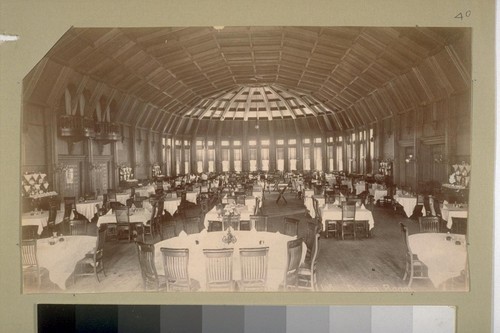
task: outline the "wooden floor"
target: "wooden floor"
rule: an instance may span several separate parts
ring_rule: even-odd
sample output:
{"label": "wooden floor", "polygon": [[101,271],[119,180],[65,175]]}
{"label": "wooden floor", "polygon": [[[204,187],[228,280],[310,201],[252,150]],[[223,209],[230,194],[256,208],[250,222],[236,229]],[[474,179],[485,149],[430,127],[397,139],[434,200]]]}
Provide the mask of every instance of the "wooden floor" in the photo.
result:
{"label": "wooden floor", "polygon": [[[405,247],[400,232],[399,222],[403,222],[408,228],[410,234],[417,232],[418,228],[416,221],[407,218],[402,214],[390,208],[373,206],[367,208],[372,210],[375,222],[371,238],[358,240],[340,240],[321,237],[320,242],[320,252],[318,258],[318,284],[320,291],[350,292],[354,291],[373,292],[380,291],[387,292],[434,291],[435,289],[429,281],[416,280],[410,290],[402,279],[404,271]],[[134,243],[111,241],[106,242],[104,250],[106,275],[99,284],[92,276],[79,278],[74,285],[72,277],[68,279],[66,291],[53,286],[47,278],[43,279],[40,292],[69,292],[73,293],[142,291],[142,280],[137,256]],[[303,202],[297,198],[295,193],[288,192],[284,195],[289,203],[276,205],[277,193],[265,193],[265,199],[263,203],[263,213],[269,215],[269,231],[276,231],[281,229],[283,216],[289,216],[301,219],[299,227],[299,236],[305,235],[307,223],[313,220],[306,214]],[[187,212],[188,216],[199,214],[199,208],[193,205]],[[460,290],[464,288],[466,284],[454,283],[453,287]],[[95,233],[96,228],[94,222],[89,229],[89,233]],[[26,292],[31,292],[27,287]]]}

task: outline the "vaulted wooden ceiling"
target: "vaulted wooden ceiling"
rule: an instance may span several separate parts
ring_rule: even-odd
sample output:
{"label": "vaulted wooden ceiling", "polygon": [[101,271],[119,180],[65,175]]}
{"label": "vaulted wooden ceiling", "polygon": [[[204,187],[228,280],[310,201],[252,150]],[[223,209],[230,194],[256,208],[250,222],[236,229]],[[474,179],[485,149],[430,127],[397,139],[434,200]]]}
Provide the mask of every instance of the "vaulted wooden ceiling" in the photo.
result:
{"label": "vaulted wooden ceiling", "polygon": [[470,30],[458,28],[403,27],[399,28],[349,27],[180,27],[176,28],[70,28],[24,80],[25,101],[34,100],[51,106],[60,101],[69,85],[76,101],[80,93],[88,97],[91,114],[97,103],[111,104],[114,120],[171,134],[198,133],[209,135],[221,130],[235,132],[252,123],[275,122],[270,127],[294,133],[339,131],[364,126],[462,92],[470,88]]}

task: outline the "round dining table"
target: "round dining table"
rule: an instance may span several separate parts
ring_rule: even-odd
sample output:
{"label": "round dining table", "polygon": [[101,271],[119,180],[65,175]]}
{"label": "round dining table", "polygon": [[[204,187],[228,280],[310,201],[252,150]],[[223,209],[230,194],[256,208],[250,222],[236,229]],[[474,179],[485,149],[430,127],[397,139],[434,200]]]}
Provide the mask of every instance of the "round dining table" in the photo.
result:
{"label": "round dining table", "polygon": [[467,264],[467,252],[465,235],[440,233],[419,233],[408,236],[409,246],[413,254],[428,267],[428,277],[436,288],[440,288],[444,282],[451,278],[460,276],[466,268]]}
{"label": "round dining table", "polygon": [[[229,244],[225,244],[222,240],[227,233],[226,231],[214,232],[208,232],[206,228],[202,232],[188,235],[182,232],[176,237],[161,241],[155,245],[155,264],[158,274],[163,274],[164,270],[162,257],[161,248],[185,248],[189,249],[189,263],[188,270],[190,279],[198,281],[201,287],[200,291],[206,291],[206,283],[205,260],[203,249],[212,249],[233,248],[233,280],[237,281],[241,279],[241,270],[239,252],[239,248],[269,247],[268,258],[268,272],[266,288],[267,291],[277,291],[283,280],[286,268],[287,258],[287,242],[297,238],[279,233],[248,231],[233,231],[232,233],[237,239],[235,243]],[[303,243],[303,250],[301,262],[303,262],[306,252],[306,247]]]}
{"label": "round dining table", "polygon": [[66,289],[66,280],[73,274],[76,264],[79,260],[84,258],[86,254],[92,251],[96,246],[97,237],[93,236],[65,236],[62,241],[57,240],[53,246],[49,243],[52,238],[39,239],[37,242],[37,255],[39,266],[46,268],[49,272],[49,279],[56,284],[62,289]]}

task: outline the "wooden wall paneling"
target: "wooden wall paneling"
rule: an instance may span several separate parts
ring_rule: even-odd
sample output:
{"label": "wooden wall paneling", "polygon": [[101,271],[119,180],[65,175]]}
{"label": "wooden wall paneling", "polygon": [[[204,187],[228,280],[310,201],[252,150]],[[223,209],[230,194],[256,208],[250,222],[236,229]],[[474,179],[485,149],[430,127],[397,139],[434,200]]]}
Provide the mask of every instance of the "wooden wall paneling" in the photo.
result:
{"label": "wooden wall paneling", "polygon": [[78,198],[82,196],[84,192],[83,185],[85,181],[85,177],[83,173],[83,166],[85,157],[82,155],[75,156],[63,155],[59,155],[59,162],[69,168],[67,171],[58,173],[60,180],[59,194],[61,197],[70,196],[74,196]]}
{"label": "wooden wall paneling", "polygon": [[39,82],[43,75],[49,60],[48,58],[43,58],[30,72],[23,81],[23,94],[22,98],[25,103],[30,100],[33,94],[39,83]]}
{"label": "wooden wall paneling", "polygon": [[59,186],[58,177],[55,176],[54,170],[56,165],[58,165],[57,134],[57,113],[53,112],[52,108],[46,107],[43,115],[44,121],[45,139],[44,143],[47,168],[48,179],[50,179],[54,190],[58,193]]}

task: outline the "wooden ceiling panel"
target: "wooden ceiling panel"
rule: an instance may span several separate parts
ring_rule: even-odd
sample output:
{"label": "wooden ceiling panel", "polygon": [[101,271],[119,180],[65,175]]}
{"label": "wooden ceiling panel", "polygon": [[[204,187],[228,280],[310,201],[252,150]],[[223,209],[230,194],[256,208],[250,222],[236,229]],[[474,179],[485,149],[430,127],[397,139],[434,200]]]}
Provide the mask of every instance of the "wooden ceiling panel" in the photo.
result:
{"label": "wooden ceiling panel", "polygon": [[[143,103],[151,103],[150,115],[140,118],[142,123],[157,128],[164,127],[170,130],[195,129],[195,122],[188,126],[175,117],[165,116],[162,112],[181,114],[191,117],[219,117],[224,109],[224,103],[199,101],[239,86],[254,87],[271,87],[279,83],[283,94],[289,89],[296,91],[297,96],[286,95],[282,100],[273,95],[256,97],[248,108],[244,97],[234,99],[232,119],[277,117],[291,123],[295,129],[329,131],[359,126],[425,104],[470,88],[470,34],[467,29],[451,28],[400,27],[396,28],[346,27],[226,27],[219,31],[212,27],[152,28],[71,28],[47,54],[47,58],[58,65],[62,70],[47,70],[56,77],[68,67],[82,75],[90,76],[109,90],[114,89]],[[60,95],[43,88],[34,74],[28,77],[38,85],[29,95],[38,100],[46,94],[53,96]],[[339,113],[323,118],[322,114],[330,113],[332,109]],[[63,89],[55,80],[45,82]],[[306,95],[300,102],[294,98]],[[276,131],[289,131],[283,126]],[[64,78],[57,82],[67,82]]]}

